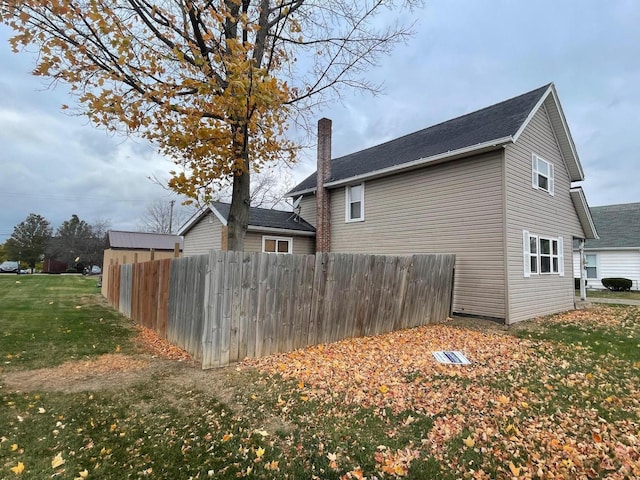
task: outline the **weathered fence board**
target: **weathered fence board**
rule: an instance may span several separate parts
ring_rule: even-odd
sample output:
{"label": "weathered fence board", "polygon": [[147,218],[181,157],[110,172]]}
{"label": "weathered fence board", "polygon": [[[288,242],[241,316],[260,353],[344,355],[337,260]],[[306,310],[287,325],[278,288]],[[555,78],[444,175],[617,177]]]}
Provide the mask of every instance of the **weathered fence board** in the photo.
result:
{"label": "weathered fence board", "polygon": [[[130,318],[131,316],[132,277],[133,265],[129,264],[120,266],[120,273],[119,280],[121,285],[119,299],[119,309],[122,314]],[[112,279],[115,275],[111,277]]]}
{"label": "weathered fence board", "polygon": [[108,299],[112,305],[137,322],[157,331],[160,336],[190,352],[206,368],[225,365],[250,357],[257,357],[351,337],[373,335],[421,325],[446,318],[450,312],[455,257],[451,255],[417,255],[400,257],[327,253],[312,255],[288,255],[211,251],[209,255],[162,260],[131,265],[110,265]]}

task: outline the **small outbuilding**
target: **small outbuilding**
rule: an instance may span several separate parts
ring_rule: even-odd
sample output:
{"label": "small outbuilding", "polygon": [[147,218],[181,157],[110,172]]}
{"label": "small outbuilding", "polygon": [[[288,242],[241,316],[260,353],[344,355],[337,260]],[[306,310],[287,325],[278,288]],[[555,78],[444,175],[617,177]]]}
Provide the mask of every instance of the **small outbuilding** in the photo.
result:
{"label": "small outbuilding", "polygon": [[136,263],[159,259],[180,257],[183,249],[183,237],[179,235],[142,232],[134,232],[110,230],[107,236],[107,243],[103,260],[103,269],[102,294],[106,295],[106,286],[108,284],[109,265],[120,264]]}

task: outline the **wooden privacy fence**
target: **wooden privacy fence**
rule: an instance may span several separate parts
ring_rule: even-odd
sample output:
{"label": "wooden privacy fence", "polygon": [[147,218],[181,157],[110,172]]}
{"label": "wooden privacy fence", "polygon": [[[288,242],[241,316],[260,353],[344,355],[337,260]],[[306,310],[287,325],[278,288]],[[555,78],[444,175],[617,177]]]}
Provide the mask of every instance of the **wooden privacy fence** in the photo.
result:
{"label": "wooden privacy fence", "polygon": [[211,251],[209,255],[155,261],[132,265],[111,266],[108,297],[111,304],[133,320],[153,329],[172,343],[179,346],[201,361],[203,368],[227,365],[247,357],[257,357],[351,337],[374,335],[425,324],[445,319],[450,314],[455,256],[442,254],[401,256],[359,255],[331,253],[312,255],[286,255],[217,251]]}

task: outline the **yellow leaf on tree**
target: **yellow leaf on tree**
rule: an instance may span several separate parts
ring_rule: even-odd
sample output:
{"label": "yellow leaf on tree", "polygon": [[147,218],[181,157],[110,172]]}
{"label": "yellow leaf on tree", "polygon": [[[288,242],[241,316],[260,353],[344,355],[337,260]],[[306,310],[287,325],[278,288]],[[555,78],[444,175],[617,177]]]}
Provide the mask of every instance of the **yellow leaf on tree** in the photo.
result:
{"label": "yellow leaf on tree", "polygon": [[51,463],[51,467],[55,469],[56,468],[64,464],[66,462],[65,461],[62,457],[62,452],[60,452],[52,459]]}

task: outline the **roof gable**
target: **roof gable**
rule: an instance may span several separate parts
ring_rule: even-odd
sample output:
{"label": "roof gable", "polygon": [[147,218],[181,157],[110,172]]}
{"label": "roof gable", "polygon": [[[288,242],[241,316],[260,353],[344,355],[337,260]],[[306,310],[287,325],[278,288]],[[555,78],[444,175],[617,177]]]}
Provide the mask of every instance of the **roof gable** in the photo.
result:
{"label": "roof gable", "polygon": [[[584,176],[553,84],[549,84],[513,98],[370,148],[331,160],[331,178],[324,185],[330,187],[366,178],[385,175],[431,163],[455,158],[462,155],[473,154],[516,141],[543,103],[547,107],[552,125],[572,181],[582,180]],[[315,191],[317,174],[313,173],[290,191],[290,196]]]}
{"label": "roof gable", "polygon": [[590,208],[593,220],[598,232],[599,239],[587,240],[585,244],[585,248],[596,250],[599,249],[640,249],[640,203],[631,203],[592,207]]}
{"label": "roof gable", "polygon": [[[311,233],[315,232],[315,228],[299,216],[293,212],[287,211],[254,207],[250,207],[249,216],[249,229],[254,230],[269,230],[298,231],[301,233]],[[214,214],[223,225],[227,224],[231,204],[222,202],[212,202],[209,206],[204,208],[190,219],[180,230],[180,234],[184,235],[206,215],[210,212]]]}

